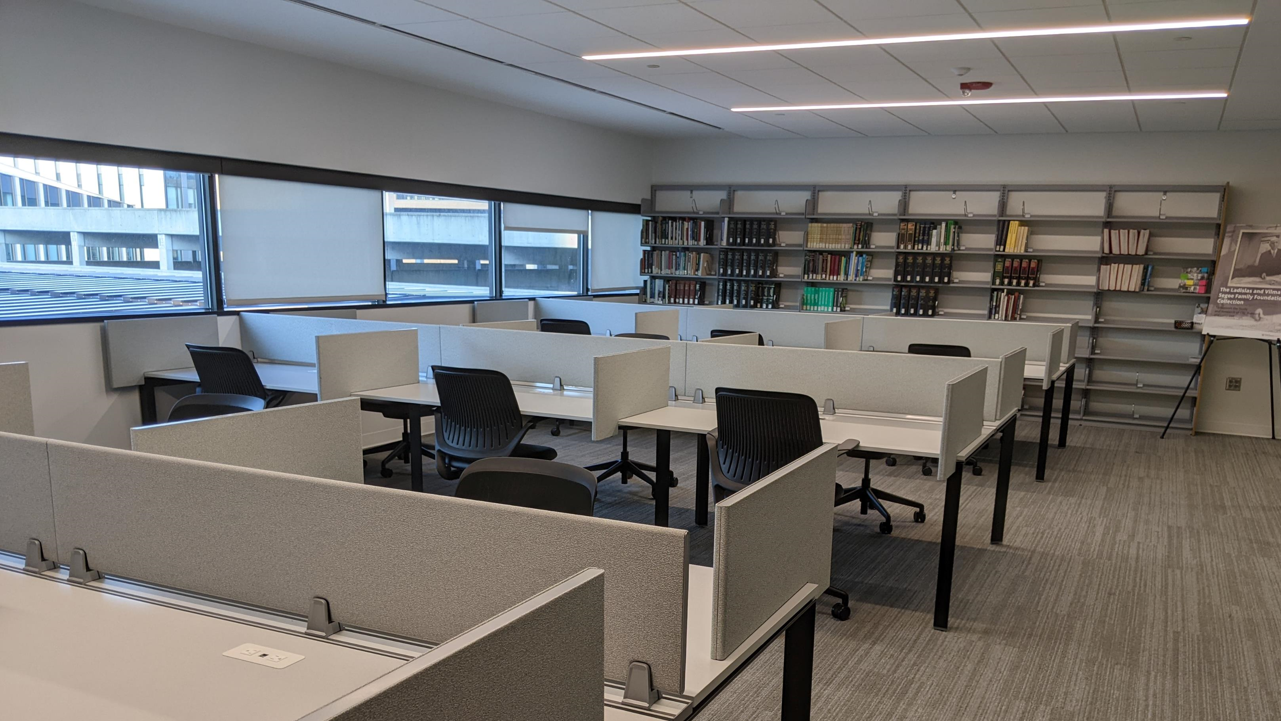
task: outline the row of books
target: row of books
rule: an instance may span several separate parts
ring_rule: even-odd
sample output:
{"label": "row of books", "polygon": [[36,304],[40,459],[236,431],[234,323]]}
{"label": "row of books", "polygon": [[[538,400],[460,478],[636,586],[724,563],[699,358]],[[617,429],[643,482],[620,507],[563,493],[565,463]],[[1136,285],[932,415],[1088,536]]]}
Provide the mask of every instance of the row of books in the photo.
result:
{"label": "row of books", "polygon": [[647,218],[642,221],[641,236],[641,243],[651,245],[714,245],[716,220],[701,218]]}
{"label": "row of books", "polygon": [[917,250],[952,251],[959,247],[961,227],[958,221],[949,220],[941,223],[930,221],[901,221],[899,227],[895,245],[896,249]]}
{"label": "row of books", "polygon": [[1153,268],[1153,265],[1113,263],[1106,260],[1100,267],[1098,287],[1101,290],[1108,290],[1136,292],[1149,290]]}
{"label": "row of books", "polygon": [[802,278],[809,280],[844,281],[857,281],[866,280],[869,276],[873,257],[866,254],[858,254],[810,253],[806,252]]}
{"label": "row of books", "polygon": [[911,283],[933,283],[946,284],[951,282],[952,256],[901,254],[896,254],[894,276],[894,282]]}
{"label": "row of books", "polygon": [[1117,255],[1147,255],[1150,233],[1150,229],[1106,229],[1103,236],[1103,253]]}
{"label": "row of books", "polygon": [[706,283],[702,281],[683,280],[648,279],[643,282],[642,296],[647,303],[698,305],[704,304],[705,289]]}
{"label": "row of books", "polygon": [[1004,290],[994,290],[991,295],[988,312],[988,319],[1007,321],[1018,321],[1021,317],[1025,294],[1018,291]]}
{"label": "row of books", "polygon": [[673,251],[644,249],[642,253],[640,268],[641,274],[693,275],[710,276],[715,274],[716,269],[710,253],[697,251]]}
{"label": "row of books", "polygon": [[727,221],[726,239],[724,245],[739,247],[744,246],[777,246],[777,222],[773,220],[738,219],[732,218]]}
{"label": "row of books", "polygon": [[872,223],[868,222],[846,223],[825,223],[811,222],[808,227],[805,245],[810,248],[835,249],[862,249],[871,247]]}
{"label": "row of books", "polygon": [[1179,290],[1189,293],[1196,294],[1205,294],[1209,292],[1208,284],[1211,277],[1211,271],[1209,267],[1189,267],[1183,269],[1180,278]]}
{"label": "row of books", "polygon": [[747,278],[771,278],[777,276],[777,252],[765,251],[737,251],[725,250],[720,253],[718,269],[718,275],[724,277]]}
{"label": "row of books", "polygon": [[780,286],[776,283],[772,283],[741,281],[726,281],[719,283],[716,304],[729,304],[736,308],[746,308],[775,309],[779,307]]}
{"label": "row of books", "polygon": [[891,298],[891,310],[897,316],[907,316],[932,317],[936,315],[938,302],[938,289],[934,288],[915,286],[893,286]]}
{"label": "row of books", "polygon": [[998,224],[998,229],[995,244],[995,252],[1001,252],[1018,253],[1027,252],[1027,247],[1029,231],[1029,225],[1016,220],[1002,221]]}
{"label": "row of books", "polygon": [[996,261],[991,284],[1001,286],[1030,287],[1039,285],[1039,276],[1042,263],[1038,258],[1027,259],[1005,258]]}
{"label": "row of books", "polygon": [[847,296],[846,289],[815,287],[807,287],[803,289],[801,304],[801,309],[805,311],[834,312],[843,312],[846,308]]}

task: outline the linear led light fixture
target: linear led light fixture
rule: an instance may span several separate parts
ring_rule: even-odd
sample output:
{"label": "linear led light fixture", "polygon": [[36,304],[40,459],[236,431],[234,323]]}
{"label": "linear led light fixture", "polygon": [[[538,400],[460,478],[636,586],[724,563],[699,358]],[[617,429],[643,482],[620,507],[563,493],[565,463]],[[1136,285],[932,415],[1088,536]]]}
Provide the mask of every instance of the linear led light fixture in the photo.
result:
{"label": "linear led light fixture", "polygon": [[988,99],[965,99],[957,100],[868,103],[742,107],[730,108],[735,112],[825,111],[855,109],[884,109],[1014,104],[1033,104],[1087,102],[1208,99],[1226,98],[1228,94],[1225,90],[1212,92],[1098,95],[1094,96],[1040,96]]}
{"label": "linear led light fixture", "polygon": [[932,42],[1074,35],[1243,26],[1250,23],[1249,17],[1229,17],[1149,23],[1137,23],[1048,28],[1036,28],[879,38],[861,38],[827,41],[672,50],[585,55],[581,59],[595,61],[762,52],[903,44]]}

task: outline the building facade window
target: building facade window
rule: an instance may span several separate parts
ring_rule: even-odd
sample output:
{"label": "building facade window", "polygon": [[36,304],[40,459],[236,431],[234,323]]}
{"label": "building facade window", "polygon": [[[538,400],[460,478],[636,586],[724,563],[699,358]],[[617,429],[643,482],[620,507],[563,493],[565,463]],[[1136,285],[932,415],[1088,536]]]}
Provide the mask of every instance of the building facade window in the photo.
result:
{"label": "building facade window", "polygon": [[489,202],[445,197],[386,192],[384,196],[384,247],[387,299],[389,303],[435,300],[488,298],[493,295],[493,204]]}

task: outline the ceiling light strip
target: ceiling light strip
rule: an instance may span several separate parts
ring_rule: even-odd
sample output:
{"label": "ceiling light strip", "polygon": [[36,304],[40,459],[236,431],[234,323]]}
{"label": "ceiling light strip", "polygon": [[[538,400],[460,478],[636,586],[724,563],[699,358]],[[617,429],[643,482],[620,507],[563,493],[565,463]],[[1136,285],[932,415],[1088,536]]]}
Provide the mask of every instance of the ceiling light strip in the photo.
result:
{"label": "ceiling light strip", "polygon": [[1231,27],[1249,25],[1249,17],[1228,17],[1151,23],[1137,23],[1048,28],[1035,28],[879,38],[859,38],[829,41],[672,50],[585,55],[581,56],[584,60],[597,61],[759,52],[769,52],[848,47],[871,46],[950,41],[1003,39],[1026,37],[1041,37],[1186,29]]}
{"label": "ceiling light strip", "polygon": [[796,111],[822,111],[856,109],[885,109],[931,107],[974,106],[988,105],[1123,101],[1183,100],[1196,99],[1219,99],[1228,97],[1226,90],[1212,92],[1104,95],[1092,96],[1025,97],[992,99],[963,99],[959,100],[837,104],[773,106],[730,108],[737,113]]}

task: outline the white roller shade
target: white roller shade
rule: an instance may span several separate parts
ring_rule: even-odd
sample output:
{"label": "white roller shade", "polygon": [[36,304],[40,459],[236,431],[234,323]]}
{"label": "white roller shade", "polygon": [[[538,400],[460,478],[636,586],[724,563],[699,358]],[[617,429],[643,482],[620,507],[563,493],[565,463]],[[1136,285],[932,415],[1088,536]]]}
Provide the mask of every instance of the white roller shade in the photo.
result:
{"label": "white roller shade", "polygon": [[218,192],[221,263],[224,292],[228,306],[385,299],[382,193],[374,190],[231,176],[218,176]]}
{"label": "white roller shade", "polygon": [[592,211],[591,216],[589,289],[594,292],[639,288],[642,284],[639,268],[641,253],[640,241],[641,219],[640,215]]}
{"label": "white roller shade", "polygon": [[537,232],[569,233],[580,234],[588,232],[588,211],[564,208],[508,203],[503,203],[502,208],[503,226],[505,230]]}

